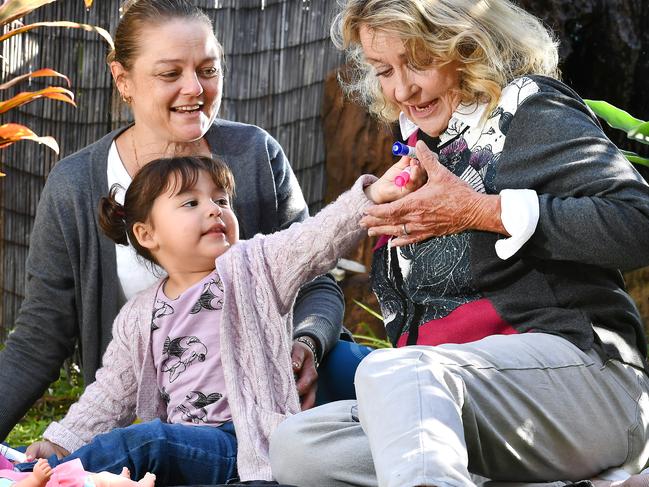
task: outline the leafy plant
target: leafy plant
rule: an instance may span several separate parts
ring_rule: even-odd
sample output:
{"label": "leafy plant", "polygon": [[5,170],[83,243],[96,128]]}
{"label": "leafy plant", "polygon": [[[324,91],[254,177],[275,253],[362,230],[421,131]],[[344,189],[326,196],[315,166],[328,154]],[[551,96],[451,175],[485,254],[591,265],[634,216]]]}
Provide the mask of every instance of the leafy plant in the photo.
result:
{"label": "leafy plant", "polygon": [[83,390],[83,380],[77,365],[72,364],[61,369],[60,376],[58,380],[50,386],[43,396],[34,405],[8,435],[6,442],[13,447],[15,446],[28,445],[40,439],[46,427],[53,421],[57,421],[64,417],[70,407],[79,397]]}
{"label": "leafy plant", "polygon": [[[113,42],[109,33],[102,28],[90,25],[67,21],[38,22],[24,25],[18,20],[42,6],[57,0],[5,0],[0,6],[0,24],[6,32],[0,36],[0,43],[14,36],[39,27],[56,27],[77,28],[98,33],[113,47]],[[6,100],[0,98],[0,115],[20,106],[42,98],[47,98],[64,102],[76,106],[74,95],[70,90],[70,81],[68,77],[52,69],[44,68],[20,75],[0,85],[0,92],[3,92],[9,88],[23,81],[39,77],[59,77],[66,81],[68,88],[57,86],[49,86],[41,90],[21,92]],[[5,148],[14,143],[21,140],[30,140],[46,145],[57,153],[60,151],[55,139],[49,136],[38,136],[29,128],[23,125],[9,122],[0,125],[0,149]],[[86,8],[90,8],[94,0],[84,0]],[[0,172],[0,177],[5,175]]]}
{"label": "leafy plant", "polygon": [[[626,133],[628,138],[637,142],[649,145],[649,122],[644,121],[634,117],[627,112],[614,106],[607,102],[598,100],[585,100],[588,106],[592,109],[594,113],[605,121],[611,127],[622,131]],[[621,150],[627,159],[633,163],[643,165],[649,167],[649,159],[641,156],[631,151]]]}
{"label": "leafy plant", "polygon": [[[364,333],[353,333],[354,338],[358,343],[375,348],[392,348],[392,343],[378,336],[366,322],[361,322],[356,325],[356,329],[360,329],[364,330]],[[353,302],[372,316],[383,322],[383,316],[366,305],[354,299]]]}

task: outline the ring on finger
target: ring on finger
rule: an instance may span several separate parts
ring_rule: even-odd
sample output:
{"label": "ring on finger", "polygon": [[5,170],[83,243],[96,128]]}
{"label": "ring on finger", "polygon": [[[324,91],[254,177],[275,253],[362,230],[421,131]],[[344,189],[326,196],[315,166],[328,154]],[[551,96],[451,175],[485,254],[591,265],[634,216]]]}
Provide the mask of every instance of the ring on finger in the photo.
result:
{"label": "ring on finger", "polygon": [[407,231],[406,223],[403,223],[402,226],[403,230],[403,234],[406,236],[410,235],[409,234],[408,229]]}

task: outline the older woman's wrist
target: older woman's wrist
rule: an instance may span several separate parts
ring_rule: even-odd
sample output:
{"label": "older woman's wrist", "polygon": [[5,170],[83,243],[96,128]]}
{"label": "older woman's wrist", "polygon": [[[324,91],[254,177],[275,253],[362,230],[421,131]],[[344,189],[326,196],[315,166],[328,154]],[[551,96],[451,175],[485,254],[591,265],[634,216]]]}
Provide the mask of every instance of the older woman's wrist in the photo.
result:
{"label": "older woman's wrist", "polygon": [[294,337],[294,341],[304,344],[309,349],[313,356],[314,365],[316,369],[318,368],[321,360],[321,356],[318,342],[312,337],[308,335],[302,335],[295,338]]}
{"label": "older woman's wrist", "polygon": [[470,209],[468,213],[470,221],[468,228],[475,230],[487,231],[504,235],[510,236],[503,224],[501,217],[501,199],[500,195],[492,195],[481,193],[474,193],[474,198],[470,205]]}

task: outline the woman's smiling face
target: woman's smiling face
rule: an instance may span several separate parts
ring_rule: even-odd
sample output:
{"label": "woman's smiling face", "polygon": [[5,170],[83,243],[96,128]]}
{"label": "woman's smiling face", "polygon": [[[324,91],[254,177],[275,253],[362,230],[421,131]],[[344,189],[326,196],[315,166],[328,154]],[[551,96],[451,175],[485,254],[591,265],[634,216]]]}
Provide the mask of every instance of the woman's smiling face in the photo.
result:
{"label": "woman's smiling face", "polygon": [[161,140],[167,142],[182,143],[197,140],[205,134],[218,112],[221,100],[223,81],[221,61],[221,50],[209,25],[199,20],[171,19],[162,23],[144,27],[139,36],[139,48],[131,69],[127,71],[117,63],[111,66],[119,88],[124,97],[129,98],[136,124]]}
{"label": "woman's smiling face", "polygon": [[406,49],[401,39],[395,35],[384,31],[371,30],[365,26],[360,26],[360,41],[366,60],[375,70],[380,83],[382,92],[388,101],[397,105],[404,114],[421,129],[430,136],[437,136],[447,128],[450,119],[460,102],[459,87],[459,75],[456,62],[438,66],[433,65],[423,69],[416,69],[411,66],[406,55]]}

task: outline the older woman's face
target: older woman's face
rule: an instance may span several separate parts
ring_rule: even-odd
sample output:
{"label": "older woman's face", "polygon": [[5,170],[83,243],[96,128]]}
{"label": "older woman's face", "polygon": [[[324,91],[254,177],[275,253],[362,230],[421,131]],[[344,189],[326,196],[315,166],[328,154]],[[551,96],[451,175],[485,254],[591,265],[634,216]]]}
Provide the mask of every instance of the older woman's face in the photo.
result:
{"label": "older woman's face", "polygon": [[381,31],[371,30],[363,25],[360,30],[360,41],[367,61],[374,67],[384,95],[389,101],[397,105],[406,116],[428,135],[437,136],[446,129],[452,114],[459,104],[459,76],[456,63],[452,63],[439,67],[432,66],[423,70],[417,70],[409,65],[404,44],[396,35]]}
{"label": "older woman's face", "polygon": [[173,19],[165,23],[144,28],[140,35],[140,49],[131,69],[123,72],[123,78],[115,77],[123,95],[132,98],[131,106],[136,124],[162,141],[173,142],[187,142],[195,140],[203,136],[216,116],[220,106],[223,82],[219,48],[213,33],[207,24],[197,20]]}

